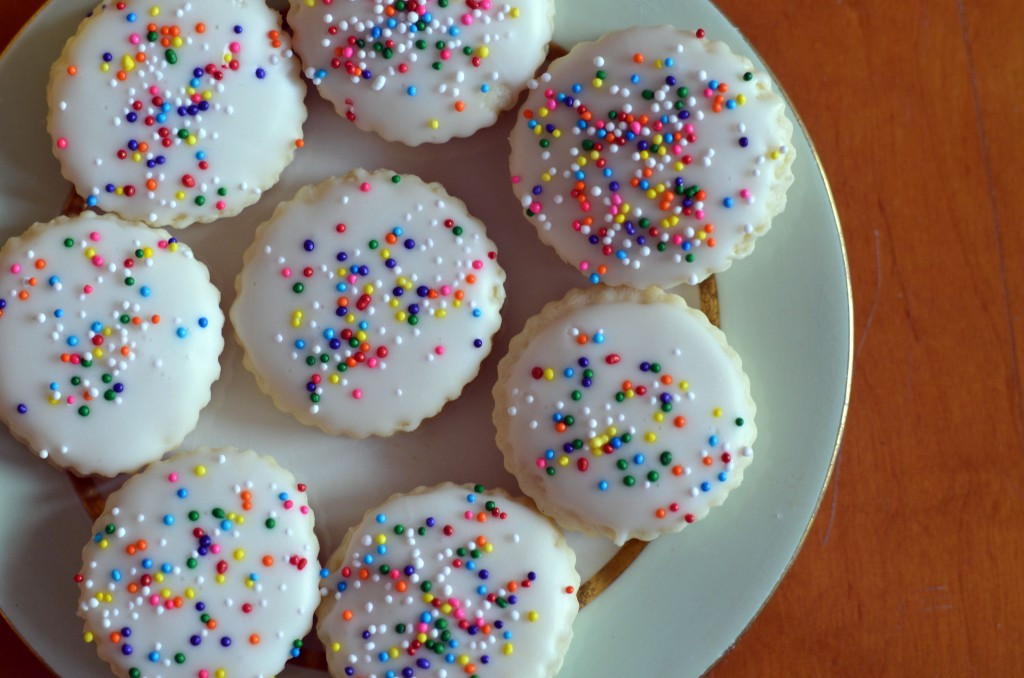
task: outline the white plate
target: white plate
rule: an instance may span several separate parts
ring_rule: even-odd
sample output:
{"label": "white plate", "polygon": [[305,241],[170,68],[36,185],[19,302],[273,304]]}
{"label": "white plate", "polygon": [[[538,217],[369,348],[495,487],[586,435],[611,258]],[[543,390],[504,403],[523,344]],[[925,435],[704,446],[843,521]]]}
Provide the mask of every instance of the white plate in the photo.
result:
{"label": "white plate", "polygon": [[[718,278],[723,326],[750,374],[758,407],[758,454],[741,487],[704,521],[654,542],[614,584],[583,611],[561,676],[700,674],[725,652],[757,613],[790,564],[816,510],[833,463],[848,400],[851,359],[851,298],[842,238],[825,179],[801,126],[793,139],[798,154],[788,208],[751,256]],[[440,181],[487,224],[508,274],[508,300],[503,328],[480,376],[458,400],[415,432],[367,442],[330,438],[277,411],[241,365],[240,352],[230,336],[212,402],[184,446],[235,445],[271,454],[309,485],[325,559],[367,508],[394,492],[444,480],[515,487],[493,443],[490,391],[498,358],[528,316],[584,279],[539,242],[510,192],[506,161],[510,113],[494,128],[467,139],[415,150],[378,140],[343,121],[312,91],[305,146],[278,186],[239,217],[186,230],[179,235],[209,264],[227,308],[233,297],[233,281],[253,231],[279,201],[290,198],[300,186],[358,166],[388,168]],[[32,456],[3,431],[0,443],[0,607],[16,629],[58,674],[79,676],[109,676],[92,647],[80,640],[82,627],[74,612],[78,591],[73,581],[91,524],[65,475]],[[45,127],[45,90],[49,66],[95,0],[60,0],[41,10],[0,62],[0,241],[59,213],[69,190],[51,154]],[[758,60],[736,29],[706,0],[633,0],[627,13],[620,0],[559,0],[556,42],[565,47],[630,22],[700,27]],[[586,578],[615,550],[608,541],[574,537]],[[291,667],[284,676],[316,675]]]}

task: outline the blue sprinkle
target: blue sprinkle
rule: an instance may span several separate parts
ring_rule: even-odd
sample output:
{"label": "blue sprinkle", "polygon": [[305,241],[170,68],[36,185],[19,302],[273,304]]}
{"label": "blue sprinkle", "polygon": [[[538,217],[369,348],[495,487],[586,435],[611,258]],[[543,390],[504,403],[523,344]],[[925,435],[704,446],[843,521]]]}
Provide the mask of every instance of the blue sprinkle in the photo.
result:
{"label": "blue sprinkle", "polygon": [[183,339],[187,337],[188,333],[187,329],[183,327],[179,327],[176,332],[176,333],[178,337]]}
{"label": "blue sprinkle", "polygon": [[255,72],[256,77],[259,79],[264,79],[266,75],[266,71],[262,68],[257,68]]}
{"label": "blue sprinkle", "polygon": [[377,523],[381,524],[385,523],[387,519],[385,514],[377,514],[376,519]]}
{"label": "blue sprinkle", "polygon": [[188,496],[188,492],[186,488],[180,488],[177,492],[177,496],[182,499],[187,497]]}
{"label": "blue sprinkle", "polygon": [[200,328],[204,328],[204,329],[208,327],[209,323],[208,319],[205,317],[200,317],[198,321],[198,324]]}
{"label": "blue sprinkle", "polygon": [[706,492],[710,491],[711,487],[710,483],[706,482],[702,482],[704,483],[701,483],[700,488],[702,491]]}
{"label": "blue sprinkle", "polygon": [[717,446],[719,441],[718,437],[715,435],[711,435],[708,440],[709,444],[713,446]]}
{"label": "blue sprinkle", "polygon": [[170,526],[174,524],[174,518],[171,514],[166,514],[163,518],[163,520],[164,524]]}
{"label": "blue sprinkle", "polygon": [[602,491],[606,491],[608,489],[609,485],[607,481],[602,480],[598,484],[598,489]]}

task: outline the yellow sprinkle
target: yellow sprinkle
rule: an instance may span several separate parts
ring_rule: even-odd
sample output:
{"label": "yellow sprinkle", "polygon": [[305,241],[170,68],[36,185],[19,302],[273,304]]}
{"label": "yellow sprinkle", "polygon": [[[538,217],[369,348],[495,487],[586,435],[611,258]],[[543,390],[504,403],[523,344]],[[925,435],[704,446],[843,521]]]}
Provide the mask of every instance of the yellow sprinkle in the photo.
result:
{"label": "yellow sprinkle", "polygon": [[557,129],[552,132],[552,136],[555,138],[560,138],[562,133],[560,129]]}
{"label": "yellow sprinkle", "polygon": [[252,579],[247,579],[245,583],[247,587],[251,589],[255,587],[255,583]]}
{"label": "yellow sprinkle", "polygon": [[546,182],[550,182],[552,178],[551,174],[550,174],[546,172],[541,175],[541,177],[542,181]]}
{"label": "yellow sprinkle", "polygon": [[485,46],[482,46],[477,49],[477,56],[483,58],[487,58],[489,55],[489,48]]}
{"label": "yellow sprinkle", "polygon": [[173,38],[172,42],[172,46],[175,47],[181,47],[184,43],[183,39],[180,36],[178,37]]}
{"label": "yellow sprinkle", "polygon": [[664,67],[664,63],[661,59],[657,59],[659,60],[656,60],[654,65],[656,69],[661,69]]}
{"label": "yellow sprinkle", "polygon": [[132,160],[137,163],[140,162],[143,158],[141,154],[137,152],[134,152],[132,156]]}
{"label": "yellow sprinkle", "polygon": [[131,56],[126,54],[122,59],[122,67],[124,71],[129,72],[135,68],[136,64],[134,60]]}
{"label": "yellow sprinkle", "polygon": [[219,584],[224,584],[226,580],[226,579],[225,575],[221,574],[217,574],[215,578],[216,582]]}
{"label": "yellow sprinkle", "polygon": [[433,595],[429,593],[425,593],[422,599],[424,603],[430,604],[434,600],[434,596]]}
{"label": "yellow sprinkle", "polygon": [[350,324],[355,322],[356,318],[354,314],[353,313],[349,313],[345,318],[346,322],[350,323]]}
{"label": "yellow sprinkle", "polygon": [[198,141],[197,137],[194,135],[190,135],[186,140],[186,144],[192,146],[194,146]]}
{"label": "yellow sprinkle", "polygon": [[358,331],[355,336],[358,341],[362,342],[366,340],[367,336],[367,334],[363,331]]}
{"label": "yellow sprinkle", "polygon": [[512,18],[519,18],[520,14],[520,9],[517,7],[512,7],[509,13]]}
{"label": "yellow sprinkle", "polygon": [[645,441],[653,443],[657,440],[657,435],[653,432],[647,432],[644,436]]}
{"label": "yellow sprinkle", "polygon": [[744,94],[741,94],[737,95],[736,100],[737,104],[741,106],[745,104],[747,100],[746,96]]}
{"label": "yellow sprinkle", "polygon": [[94,637],[92,633],[90,632],[85,632],[83,635],[83,639],[86,643],[90,643],[93,641]]}
{"label": "yellow sprinkle", "polygon": [[714,408],[712,412],[712,415],[717,418],[719,418],[723,415],[723,411],[722,408]]}
{"label": "yellow sprinkle", "polygon": [[563,467],[567,467],[569,464],[569,457],[565,455],[562,455],[559,459],[558,464]]}
{"label": "yellow sprinkle", "polygon": [[175,198],[178,200],[184,200],[186,196],[185,192],[180,191],[175,194]]}
{"label": "yellow sprinkle", "polygon": [[664,421],[664,413],[659,411],[654,414],[654,421],[660,423]]}
{"label": "yellow sprinkle", "polygon": [[689,389],[689,382],[685,380],[684,380],[679,383],[679,386],[680,390],[684,391],[688,391]]}
{"label": "yellow sprinkle", "polygon": [[341,649],[341,643],[337,642],[333,642],[330,647],[331,651],[334,652],[339,652]]}
{"label": "yellow sprinkle", "polygon": [[483,547],[483,550],[487,553],[491,553],[493,550],[493,544],[489,543]]}
{"label": "yellow sprinkle", "polygon": [[195,598],[195,590],[190,587],[185,589],[185,597],[191,599]]}
{"label": "yellow sprinkle", "polygon": [[443,309],[438,309],[434,315],[438,318],[442,318],[446,317],[446,311]]}
{"label": "yellow sprinkle", "polygon": [[104,539],[100,541],[98,545],[101,550],[104,549],[108,548],[109,542],[105,539]]}
{"label": "yellow sprinkle", "polygon": [[601,88],[603,85],[603,80],[602,80],[598,78],[594,78],[592,81],[592,86],[595,88]]}
{"label": "yellow sprinkle", "polygon": [[341,267],[336,270],[337,275],[342,277],[347,276],[348,272],[346,267]]}
{"label": "yellow sprinkle", "polygon": [[770,157],[772,160],[778,160],[781,156],[780,152],[777,150],[775,150],[771,152]]}
{"label": "yellow sprinkle", "polygon": [[162,583],[164,579],[164,577],[163,573],[159,572],[155,574],[154,573],[153,580],[158,583]]}
{"label": "yellow sprinkle", "polygon": [[371,294],[373,293],[375,289],[373,285],[371,284],[367,284],[364,288],[364,293],[367,294]]}
{"label": "yellow sprinkle", "polygon": [[[389,656],[393,659],[398,657],[400,653],[399,649],[396,647],[392,647],[389,651]],[[420,642],[425,642],[427,638],[423,637],[425,639]],[[424,633],[419,635],[425,635]]]}
{"label": "yellow sprinkle", "polygon": [[539,618],[539,613],[536,611],[533,611],[529,612],[528,617],[529,621],[534,622],[538,620]]}
{"label": "yellow sprinkle", "polygon": [[159,6],[155,6],[151,8],[150,12],[151,16],[158,16],[160,12]]}
{"label": "yellow sprinkle", "polygon": [[440,608],[442,612],[443,613],[447,615],[450,614],[452,610],[452,606],[450,604],[446,603]]}
{"label": "yellow sprinkle", "polygon": [[379,544],[385,544],[387,541],[387,537],[385,534],[381,533],[376,538],[376,542]]}
{"label": "yellow sprinkle", "polygon": [[672,168],[676,171],[683,171],[685,166],[681,161],[677,161]]}
{"label": "yellow sprinkle", "polygon": [[153,251],[151,247],[145,247],[143,250],[144,258],[151,258],[153,255]]}
{"label": "yellow sprinkle", "polygon": [[400,322],[404,322],[407,318],[407,314],[403,311],[399,311],[401,312],[396,313],[395,318]]}
{"label": "yellow sprinkle", "polygon": [[459,300],[457,299],[453,301],[453,306],[457,308],[460,308],[462,304],[463,303]]}
{"label": "yellow sprinkle", "polygon": [[438,119],[432,119],[429,121],[429,125],[432,129],[436,130],[440,128],[440,123]]}
{"label": "yellow sprinkle", "polygon": [[503,653],[506,655],[510,655],[514,653],[514,648],[512,643],[506,643],[503,647]]}
{"label": "yellow sprinkle", "polygon": [[84,253],[87,258],[91,258],[95,256],[96,252],[97,251],[93,248],[91,247],[86,249]]}
{"label": "yellow sprinkle", "polygon": [[216,670],[215,674],[215,678],[225,678],[227,677],[227,673],[225,669],[221,668]]}
{"label": "yellow sprinkle", "polygon": [[194,469],[194,474],[200,477],[205,476],[207,469],[202,465],[197,465]]}
{"label": "yellow sprinkle", "polygon": [[167,599],[171,597],[171,592],[170,590],[165,588],[161,590],[160,594],[162,598]]}
{"label": "yellow sprinkle", "polygon": [[340,376],[337,374],[332,374],[329,378],[330,383],[334,385],[336,385],[341,382],[340,381]]}
{"label": "yellow sprinkle", "polygon": [[100,70],[105,73],[109,71],[109,64],[105,62],[100,65]]}
{"label": "yellow sprinkle", "polygon": [[548,381],[552,381],[555,376],[555,371],[551,368],[546,368],[543,373],[544,378]]}
{"label": "yellow sprinkle", "polygon": [[234,551],[233,555],[235,560],[243,560],[245,556],[245,550],[239,548]]}
{"label": "yellow sprinkle", "polygon": [[108,327],[104,328],[103,332],[104,336],[110,336],[112,332],[112,328]]}
{"label": "yellow sprinkle", "polygon": [[458,665],[464,666],[468,664],[469,662],[469,658],[467,655],[463,654],[457,658]]}
{"label": "yellow sprinkle", "polygon": [[550,110],[546,107],[542,107],[538,109],[538,115],[543,118],[548,116],[550,112]]}
{"label": "yellow sprinkle", "polygon": [[102,349],[96,348],[92,351],[93,356],[98,359],[103,357],[104,353]]}

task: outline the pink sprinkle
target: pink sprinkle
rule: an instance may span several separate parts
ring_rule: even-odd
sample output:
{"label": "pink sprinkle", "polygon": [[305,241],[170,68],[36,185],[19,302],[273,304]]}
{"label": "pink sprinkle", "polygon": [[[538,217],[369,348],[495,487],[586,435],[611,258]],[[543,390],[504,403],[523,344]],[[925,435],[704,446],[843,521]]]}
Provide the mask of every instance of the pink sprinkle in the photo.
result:
{"label": "pink sprinkle", "polygon": [[66,138],[62,137],[57,140],[57,145],[59,149],[63,149],[67,148],[68,144],[68,142]]}
{"label": "pink sprinkle", "polygon": [[219,554],[221,548],[219,544],[213,544],[210,548],[211,552],[214,554]]}
{"label": "pink sprinkle", "polygon": [[173,600],[169,599],[164,602],[164,607],[169,610],[174,608],[174,604]]}
{"label": "pink sprinkle", "polygon": [[294,505],[293,501],[289,499],[284,502],[283,505],[285,509],[291,509]]}
{"label": "pink sprinkle", "polygon": [[463,25],[470,26],[473,22],[473,16],[468,13],[461,16],[461,21]]}
{"label": "pink sprinkle", "polygon": [[237,53],[241,50],[241,46],[240,43],[236,42],[232,42],[229,46],[229,51],[232,53]]}
{"label": "pink sprinkle", "polygon": [[417,630],[421,633],[425,633],[429,630],[429,626],[426,623],[422,622],[417,625]]}
{"label": "pink sprinkle", "polygon": [[352,48],[350,47],[345,47],[342,52],[342,56],[346,58],[350,58],[353,56],[354,52]]}
{"label": "pink sprinkle", "polygon": [[215,206],[217,210],[224,210],[226,207],[226,202],[224,201],[218,201]]}
{"label": "pink sprinkle", "polygon": [[286,267],[282,269],[281,273],[284,278],[289,278],[292,274],[292,270],[288,267]]}
{"label": "pink sprinkle", "polygon": [[580,262],[579,267],[581,271],[585,271],[589,270],[589,262],[585,261],[581,261],[583,262]]}
{"label": "pink sprinkle", "polygon": [[93,286],[88,284],[84,286],[83,290],[85,294],[89,294],[93,292]]}
{"label": "pink sprinkle", "polygon": [[13,264],[11,267],[11,273],[14,274],[19,274],[21,270],[21,268],[20,264]]}
{"label": "pink sprinkle", "polygon": [[129,42],[134,45],[136,45],[140,44],[141,39],[139,35],[134,33],[129,37]]}
{"label": "pink sprinkle", "polygon": [[678,234],[676,234],[672,239],[673,244],[677,245],[681,245],[683,241],[683,239],[682,235]]}
{"label": "pink sprinkle", "polygon": [[452,291],[450,286],[446,285],[443,285],[440,290],[443,297],[444,296],[448,296],[450,295]]}
{"label": "pink sprinkle", "polygon": [[89,237],[91,241],[97,242],[101,240],[101,236],[99,232],[94,231],[89,234]]}
{"label": "pink sprinkle", "polygon": [[70,396],[67,398],[67,402],[69,405],[73,405],[76,401],[76,400],[74,396]]}
{"label": "pink sprinkle", "polygon": [[204,670],[200,670],[198,674],[198,678],[209,678],[209,673],[207,670],[203,669]]}
{"label": "pink sprinkle", "polygon": [[158,244],[158,248],[164,249],[166,248],[168,244],[166,240],[161,240],[156,244]]}
{"label": "pink sprinkle", "polygon": [[362,398],[363,394],[363,392],[359,389],[355,389],[352,393],[353,398],[358,400]]}
{"label": "pink sprinkle", "polygon": [[159,605],[160,601],[159,595],[155,594],[154,594],[150,596],[149,601],[151,605],[155,606]]}
{"label": "pink sprinkle", "polygon": [[740,192],[740,196],[743,198],[749,198],[751,194],[750,190],[748,189],[742,189]]}
{"label": "pink sprinkle", "polygon": [[695,215],[696,219],[701,220],[705,219],[704,218],[704,211],[702,210],[696,210]]}
{"label": "pink sprinkle", "polygon": [[369,182],[365,182],[360,185],[360,190],[363,192],[368,192],[371,190],[371,186]]}
{"label": "pink sprinkle", "polygon": [[358,278],[354,275],[350,275],[348,278],[348,282],[353,285],[357,282]]}
{"label": "pink sprinkle", "polygon": [[473,513],[472,512],[468,510],[464,512],[464,518],[468,520],[472,519],[473,515]]}
{"label": "pink sprinkle", "polygon": [[704,91],[704,97],[709,98],[713,96],[713,90],[707,87]]}
{"label": "pink sprinkle", "polygon": [[446,49],[444,49],[440,52],[440,56],[442,60],[447,60],[450,58],[451,54],[450,50]]}
{"label": "pink sprinkle", "polygon": [[310,510],[308,506],[303,506],[301,507],[300,508],[300,513],[304,515],[308,514]]}
{"label": "pink sprinkle", "polygon": [[549,88],[545,90],[544,94],[545,98],[550,99],[554,98],[555,94],[554,90]]}
{"label": "pink sprinkle", "polygon": [[369,358],[367,361],[367,366],[372,369],[373,368],[377,367],[378,363],[378,362],[376,358]]}
{"label": "pink sprinkle", "polygon": [[483,262],[480,260],[474,260],[472,264],[472,266],[475,270],[479,270],[483,268]]}
{"label": "pink sprinkle", "polygon": [[171,472],[168,477],[168,481],[173,483],[178,481],[179,477],[177,473],[175,472]]}
{"label": "pink sprinkle", "polygon": [[461,620],[465,618],[466,614],[464,609],[460,608],[453,613],[456,618]]}
{"label": "pink sprinkle", "polygon": [[536,213],[540,213],[543,208],[542,204],[538,201],[532,202],[530,208],[532,212]]}
{"label": "pink sprinkle", "polygon": [[512,176],[512,184],[516,184],[520,183],[521,179],[517,174],[516,176]]}
{"label": "pink sprinkle", "polygon": [[440,356],[444,355],[445,350],[444,347],[439,345],[434,350],[436,355]]}
{"label": "pink sprinkle", "polygon": [[92,259],[92,263],[96,266],[98,267],[102,266],[104,262],[103,258],[99,255],[95,255]]}
{"label": "pink sprinkle", "polygon": [[393,580],[397,580],[400,576],[399,569],[395,568],[397,569],[393,569],[389,572],[390,576]]}
{"label": "pink sprinkle", "polygon": [[684,125],[683,130],[685,132],[688,134],[692,134],[695,130],[695,129],[692,124],[687,123],[689,124]]}
{"label": "pink sprinkle", "polygon": [[154,85],[149,88],[149,93],[154,96],[158,95],[159,93],[159,88]]}

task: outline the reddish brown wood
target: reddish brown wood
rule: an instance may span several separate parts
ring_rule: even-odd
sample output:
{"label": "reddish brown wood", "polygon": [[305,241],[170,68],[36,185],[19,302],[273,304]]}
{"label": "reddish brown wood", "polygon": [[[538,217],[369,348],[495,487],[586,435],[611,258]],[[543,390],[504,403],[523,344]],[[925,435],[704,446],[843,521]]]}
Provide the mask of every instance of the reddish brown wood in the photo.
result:
{"label": "reddish brown wood", "polygon": [[[850,255],[856,317],[854,389],[842,452],[821,511],[790,573],[739,643],[711,672],[713,676],[874,675],[1012,675],[1024,668],[1024,581],[1019,575],[1024,556],[1024,260],[1024,193],[1015,186],[1024,160],[1024,61],[1019,54],[1024,25],[1019,0],[790,0],[770,6],[745,0],[716,0],[772,67],[810,131],[832,184]],[[46,675],[10,630],[0,624],[0,656],[11,675]],[[0,46],[5,44],[42,1],[0,2]]]}

